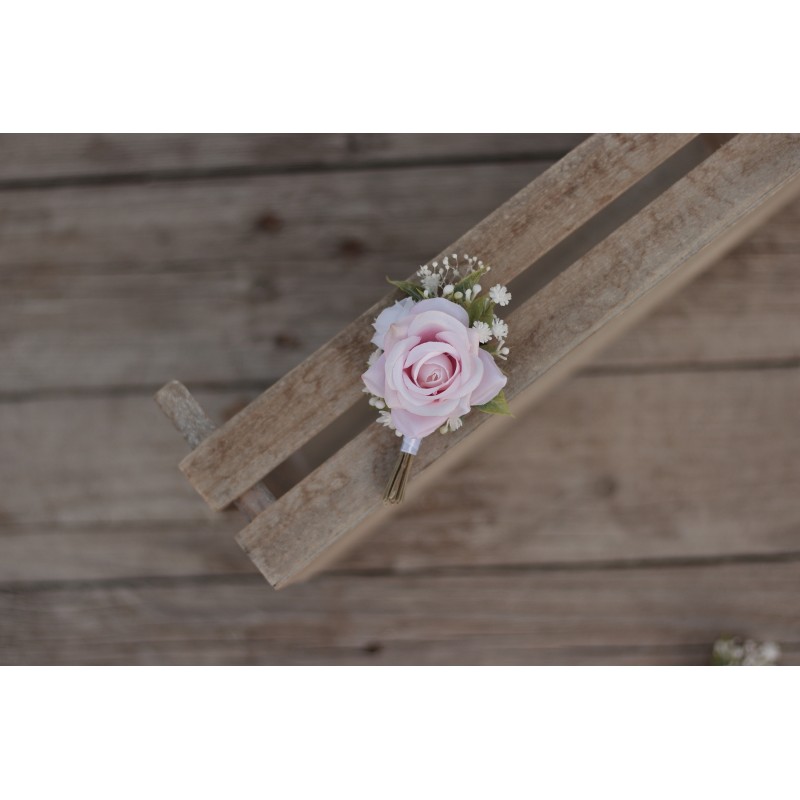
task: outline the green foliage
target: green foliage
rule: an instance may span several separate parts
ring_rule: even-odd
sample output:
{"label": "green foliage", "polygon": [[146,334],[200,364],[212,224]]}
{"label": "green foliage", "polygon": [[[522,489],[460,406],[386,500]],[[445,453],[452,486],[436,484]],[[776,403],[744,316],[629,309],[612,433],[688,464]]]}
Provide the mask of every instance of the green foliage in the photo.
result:
{"label": "green foliage", "polygon": [[470,273],[457,283],[454,288],[454,292],[466,292],[468,289],[472,289],[478,281],[487,271],[486,267],[482,267]]}
{"label": "green foliage", "polygon": [[470,326],[477,321],[484,322],[491,326],[494,315],[494,304],[488,295],[479,297],[464,305],[468,312]]}
{"label": "green foliage", "polygon": [[423,291],[422,287],[409,281],[397,281],[387,278],[388,282],[399,289],[406,294],[418,301],[424,299]]}
{"label": "green foliage", "polygon": [[510,409],[503,390],[501,390],[492,400],[482,405],[476,406],[480,411],[485,413],[512,416]]}

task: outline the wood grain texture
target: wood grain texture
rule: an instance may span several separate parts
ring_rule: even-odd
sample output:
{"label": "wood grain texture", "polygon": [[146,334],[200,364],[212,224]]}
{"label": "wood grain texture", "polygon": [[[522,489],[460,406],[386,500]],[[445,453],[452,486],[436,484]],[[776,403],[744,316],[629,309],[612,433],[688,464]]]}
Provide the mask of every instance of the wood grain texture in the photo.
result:
{"label": "wood grain texture", "polygon": [[[798,550],[797,365],[800,354],[800,202],[755,232],[738,249],[597,358],[521,421],[525,439],[505,432],[486,448],[489,471],[469,457],[453,475],[453,492],[479,475],[492,507],[477,514],[431,490],[347,558],[333,575],[275,596],[231,537],[242,526],[238,514],[210,514],[175,468],[186,448],[150,401],[152,391],[175,374],[214,388],[197,394],[214,421],[223,421],[382,294],[383,274],[398,274],[424,259],[533,177],[522,163],[501,163],[509,149],[500,139],[493,165],[411,169],[206,180],[203,172],[235,170],[240,153],[223,158],[188,136],[194,156],[129,164],[125,154],[48,168],[54,145],[34,153],[32,182],[57,185],[97,173],[99,185],[0,192],[0,582],[0,660],[4,663],[360,663],[704,664],[719,632],[782,638],[785,664],[800,664],[797,599],[781,589]],[[310,336],[290,341],[297,309],[314,298],[305,285],[309,275],[320,285],[345,287],[354,307],[328,307]],[[281,300],[247,301],[258,281],[276,276]],[[294,210],[276,232],[275,198]],[[133,185],[141,169],[159,172],[154,183]],[[735,570],[711,582],[707,576],[722,567]],[[569,629],[568,644],[553,637],[558,629]],[[162,173],[185,169],[187,182]],[[416,194],[436,201],[415,207]],[[644,633],[621,642],[638,625]]]}
{"label": "wood grain texture", "polygon": [[175,377],[191,384],[276,380],[351,322],[354,316],[386,293],[386,275],[404,274],[481,219],[547,168],[549,162],[272,176],[232,179],[0,192],[0,274],[0,393],[143,386],[150,390]]}
{"label": "wood grain texture", "polygon": [[[388,171],[380,181],[378,173],[276,176],[225,183],[217,203],[217,181],[147,186],[123,186],[0,193],[0,396],[115,389],[153,389],[178,375],[190,386],[238,382],[265,386],[275,381],[346,326],[357,312],[384,294],[386,274],[402,274],[480,219],[544,168],[535,163]],[[791,332],[792,300],[800,290],[800,204],[793,204],[733,253],[712,281],[701,279],[679,305],[671,304],[641,326],[639,336],[599,357],[597,364],[676,364],[798,357],[800,342]],[[258,217],[280,206],[284,226],[272,232],[256,227]],[[336,286],[338,299],[331,302],[331,287]]]}
{"label": "wood grain texture", "polygon": [[[161,410],[187,442],[190,448],[194,448],[214,431],[215,427],[196,399],[189,392],[184,385],[177,381],[172,381],[156,392],[155,401]],[[247,520],[251,520],[264,510],[274,501],[275,497],[263,483],[257,483],[234,502],[235,507],[244,515]]]}
{"label": "wood grain texture", "polygon": [[[371,347],[364,335],[375,315],[396,297],[396,293],[385,297],[263,394],[232,421],[221,428],[181,462],[181,469],[212,508],[223,508],[359,400],[361,391],[358,379]],[[510,281],[650,171],[692,139],[691,135],[617,135],[592,137],[440,253],[491,253],[494,266],[493,279],[503,283]],[[319,394],[325,395],[326,404],[318,403]]]}
{"label": "wood grain texture", "polygon": [[553,571],[485,570],[460,574],[363,577],[332,574],[288,593],[268,593],[259,577],[195,583],[20,588],[0,590],[0,662],[8,663],[343,664],[566,663],[591,660],[594,647],[602,660],[707,663],[712,642],[725,633],[767,637],[782,643],[797,662],[797,608],[800,601],[800,563],[777,564],[729,564],[641,569]]}
{"label": "wood grain texture", "polygon": [[[398,271],[419,261],[413,236],[397,243],[397,254],[364,255],[344,261],[316,262],[287,259],[287,267],[272,263],[267,270],[259,260],[238,262],[227,271],[220,265],[151,263],[129,268],[115,263],[86,267],[56,263],[45,275],[39,268],[1,266],[5,286],[0,295],[0,397],[120,389],[149,391],[178,374],[199,387],[234,383],[267,386],[346,326],[354,310],[344,303],[327,302],[331,277],[353,303],[369,304],[384,291],[383,257],[391,259]],[[794,202],[684,292],[637,327],[636,332],[595,357],[595,365],[630,366],[723,364],[800,358],[800,328],[795,324],[800,284],[800,203]],[[507,180],[493,171],[484,172],[480,180],[484,200],[501,191]],[[379,238],[389,234],[390,220],[378,219],[369,244],[383,251]],[[489,209],[465,206],[462,210],[464,227]],[[81,221],[81,225],[105,225],[101,210]],[[421,238],[435,238],[437,232],[420,218]],[[268,275],[278,298],[256,288]],[[348,228],[346,218],[330,220],[332,241],[335,227]],[[457,217],[440,222],[442,228],[460,229]],[[301,233],[284,232],[280,236],[294,239],[310,233],[304,227]],[[478,179],[473,170],[464,170],[466,180]],[[90,239],[99,232],[88,228],[83,235]],[[302,308],[314,311],[304,322]],[[28,247],[36,246],[32,232]]]}
{"label": "wood grain texture", "polygon": [[[507,394],[512,399],[538,381],[542,387],[578,363],[580,354],[590,355],[603,328],[620,328],[625,320],[633,319],[631,307],[649,304],[648,293],[660,295],[664,284],[692,274],[717,253],[721,240],[730,246],[747,233],[745,222],[758,209],[789,190],[796,191],[800,174],[800,137],[777,135],[773,137],[740,136],[715,153],[578,262],[572,265],[509,316],[514,359],[509,360]],[[380,509],[381,485],[390,471],[396,445],[393,435],[371,426],[275,503],[236,538],[274,587],[283,585],[343,536]],[[418,475],[447,452],[452,461],[460,454],[452,448],[472,434],[485,420],[470,414],[461,430],[448,436],[448,442],[433,436],[416,458]]]}
{"label": "wood grain texture", "polygon": [[[482,450],[408,504],[334,568],[350,570],[402,571],[507,565],[531,566],[629,561],[773,556],[800,552],[800,414],[800,369],[773,369],[651,374],[584,374],[571,379]],[[0,405],[1,430],[26,430],[7,451],[0,490],[6,523],[0,526],[0,583],[35,581],[78,581],[185,576],[253,574],[254,568],[232,539],[242,524],[238,514],[209,514],[175,468],[169,450],[181,451],[181,443],[151,415],[145,397],[20,403],[13,420]],[[79,447],[94,435],[107,442],[110,430],[96,421],[114,418],[120,431],[111,449]],[[203,404],[216,413],[237,396],[203,395]],[[58,420],[70,418],[70,437],[57,437]],[[39,484],[32,485],[27,476],[38,470]],[[86,486],[94,487],[92,502],[85,501]]]}
{"label": "wood grain texture", "polygon": [[455,160],[499,159],[513,157],[559,157],[585,139],[582,134],[386,134],[0,134],[0,184],[16,181],[44,181],[84,179],[95,176],[108,180],[121,177],[232,170],[345,168],[367,164],[390,164],[425,161],[440,163]]}

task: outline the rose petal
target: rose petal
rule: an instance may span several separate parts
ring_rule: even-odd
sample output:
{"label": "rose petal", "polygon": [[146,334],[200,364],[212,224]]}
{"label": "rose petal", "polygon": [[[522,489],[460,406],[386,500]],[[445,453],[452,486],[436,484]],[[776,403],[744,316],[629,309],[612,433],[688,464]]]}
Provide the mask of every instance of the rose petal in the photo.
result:
{"label": "rose petal", "polygon": [[384,397],[385,393],[385,371],[386,357],[383,353],[369,368],[362,376],[362,380],[369,391],[374,395],[380,397]]}
{"label": "rose petal", "polygon": [[411,298],[405,298],[396,302],[391,306],[383,310],[374,321],[373,326],[376,332],[370,341],[381,349],[385,349],[384,344],[385,335],[391,325],[410,313],[415,305],[415,301]]}
{"label": "rose petal", "polygon": [[429,341],[418,344],[409,352],[404,363],[405,367],[412,367],[420,360],[435,355],[446,353],[458,360],[458,352],[453,346],[445,342],[433,341]]}
{"label": "rose petal", "polygon": [[420,387],[427,388],[440,387],[449,382],[455,368],[455,361],[443,352],[439,354],[432,354],[418,361],[412,372],[412,378]]}
{"label": "rose petal", "polygon": [[408,322],[411,318],[407,315],[397,322],[390,325],[385,335],[383,348],[386,353],[392,350],[401,342],[408,338]]}
{"label": "rose petal", "polygon": [[480,349],[478,354],[484,368],[482,378],[479,384],[472,393],[470,400],[471,405],[482,405],[493,399],[503,388],[507,382],[507,377],[501,372],[494,359],[487,351]]}
{"label": "rose petal", "polygon": [[437,310],[431,310],[423,313],[410,316],[408,326],[408,335],[415,335],[420,337],[422,341],[429,341],[438,339],[439,335],[444,332],[449,332],[455,335],[459,334],[465,341],[467,328],[457,319],[452,316]]}
{"label": "rose petal", "polygon": [[409,313],[413,315],[421,314],[432,310],[441,312],[454,318],[465,327],[469,327],[469,317],[467,311],[459,305],[451,301],[444,298],[432,298],[417,302]]}
{"label": "rose petal", "polygon": [[434,432],[446,422],[448,418],[447,414],[438,416],[421,416],[402,409],[392,409],[392,423],[399,432],[405,436],[413,438],[423,438]]}

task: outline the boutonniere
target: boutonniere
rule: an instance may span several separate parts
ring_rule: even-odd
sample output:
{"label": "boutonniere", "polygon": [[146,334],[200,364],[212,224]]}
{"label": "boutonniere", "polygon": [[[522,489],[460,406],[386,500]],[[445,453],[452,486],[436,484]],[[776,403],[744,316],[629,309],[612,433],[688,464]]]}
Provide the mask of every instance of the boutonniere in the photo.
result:
{"label": "boutonniere", "polygon": [[462,417],[475,408],[489,414],[510,414],[503,390],[507,379],[496,362],[506,360],[510,349],[505,345],[509,326],[496,315],[496,308],[506,306],[512,298],[506,287],[498,284],[484,292],[479,282],[491,269],[476,257],[454,255],[421,267],[416,274],[417,281],[388,281],[408,296],[382,311],[373,324],[375,331],[371,341],[377,346],[362,377],[370,404],[379,411],[378,422],[402,436],[401,453],[384,495],[385,503],[398,503],[402,500],[412,460],[424,438],[438,430],[442,435],[462,427]]}

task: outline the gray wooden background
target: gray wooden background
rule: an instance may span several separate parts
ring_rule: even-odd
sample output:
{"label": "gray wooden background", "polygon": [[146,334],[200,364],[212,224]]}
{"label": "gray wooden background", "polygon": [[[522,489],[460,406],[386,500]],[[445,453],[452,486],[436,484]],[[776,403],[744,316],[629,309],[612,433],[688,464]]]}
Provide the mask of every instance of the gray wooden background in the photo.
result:
{"label": "gray wooden background", "polygon": [[212,515],[176,470],[186,447],[151,402],[156,387],[180,377],[218,419],[226,419],[385,292],[384,275],[404,276],[462,233],[581,140],[577,135],[59,135],[0,135],[0,662],[33,664],[442,663],[704,664],[718,635],[737,634],[780,641],[786,664],[800,661],[800,204],[793,205],[501,436],[483,458],[469,461],[330,571],[310,583],[274,594],[230,538],[242,521],[233,514]]}

